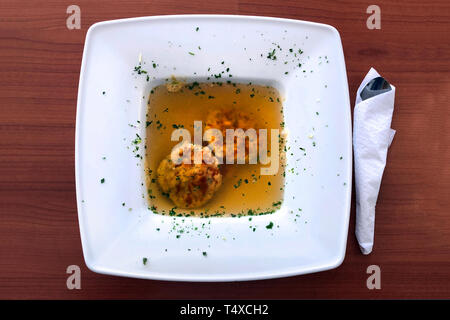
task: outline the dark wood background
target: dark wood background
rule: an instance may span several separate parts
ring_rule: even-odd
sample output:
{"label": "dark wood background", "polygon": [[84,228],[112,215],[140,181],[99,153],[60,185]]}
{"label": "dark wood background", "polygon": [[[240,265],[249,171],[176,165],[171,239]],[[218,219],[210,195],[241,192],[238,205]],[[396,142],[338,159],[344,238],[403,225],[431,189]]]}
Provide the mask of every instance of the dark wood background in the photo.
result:
{"label": "dark wood background", "polygon": [[[264,0],[208,0],[108,1],[0,0],[0,299],[55,298],[73,299],[84,298],[397,298],[450,298],[450,168],[449,62],[450,56],[449,39],[450,3],[446,0],[378,1]],[[368,256],[361,255],[354,236],[354,209],[353,205],[345,262],[337,269],[321,273],[274,280],[230,283],[187,283],[139,280],[100,275],[87,270],[83,260],[77,218],[74,173],[74,142],[76,103],[80,67],[85,35],[89,26],[98,21],[129,17],[184,13],[212,13],[273,16],[314,21],[333,25],[340,31],[346,59],[350,93],[353,104],[356,90],[367,71],[373,66],[397,87],[393,126],[397,134],[391,147],[378,201],[374,252]],[[82,289],[69,291],[66,287],[66,266],[77,264],[82,268]],[[381,267],[382,290],[368,290],[366,286],[366,267],[374,263]],[[381,30],[367,30],[366,25],[366,9],[371,3],[381,6]],[[81,7],[81,30],[67,30],[66,25],[66,9],[71,3]]]}

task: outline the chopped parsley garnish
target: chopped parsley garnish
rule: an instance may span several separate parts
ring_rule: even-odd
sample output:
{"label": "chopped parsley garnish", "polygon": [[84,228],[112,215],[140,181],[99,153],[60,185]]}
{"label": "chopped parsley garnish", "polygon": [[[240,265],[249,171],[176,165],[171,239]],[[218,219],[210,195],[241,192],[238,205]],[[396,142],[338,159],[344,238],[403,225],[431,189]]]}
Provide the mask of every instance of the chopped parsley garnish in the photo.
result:
{"label": "chopped parsley garnish", "polygon": [[282,201],[281,200],[277,202],[273,202],[272,206],[276,207],[281,205]]}
{"label": "chopped parsley garnish", "polygon": [[169,215],[172,216],[176,215],[176,213],[175,208],[173,208],[169,211]]}
{"label": "chopped parsley garnish", "polygon": [[270,51],[267,56],[267,58],[272,60],[276,60],[277,58],[275,54],[276,50],[274,48],[271,53]]}
{"label": "chopped parsley garnish", "polygon": [[147,71],[142,69],[142,67],[140,64],[139,66],[135,66],[134,69],[134,71],[138,73],[139,74],[147,74]]}
{"label": "chopped parsley garnish", "polygon": [[144,266],[145,265],[146,265],[148,261],[148,260],[145,256],[142,261]]}
{"label": "chopped parsley garnish", "polygon": [[136,138],[131,142],[134,144],[138,144],[142,142],[142,141],[141,137],[137,134],[136,133]]}
{"label": "chopped parsley garnish", "polygon": [[234,183],[234,188],[236,188],[240,187],[241,183],[242,183],[242,179],[239,179],[235,185]]}
{"label": "chopped parsley garnish", "polygon": [[103,178],[99,181],[103,184],[105,182],[105,178]]}
{"label": "chopped parsley garnish", "polygon": [[266,227],[268,229],[272,229],[274,224],[272,223],[274,222],[270,222]]}

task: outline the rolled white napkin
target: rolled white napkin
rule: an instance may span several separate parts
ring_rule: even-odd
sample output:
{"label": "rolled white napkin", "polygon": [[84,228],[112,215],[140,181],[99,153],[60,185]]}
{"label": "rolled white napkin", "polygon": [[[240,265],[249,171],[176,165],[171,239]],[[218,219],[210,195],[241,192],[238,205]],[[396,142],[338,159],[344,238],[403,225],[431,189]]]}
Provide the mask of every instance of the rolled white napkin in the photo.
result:
{"label": "rolled white napkin", "polygon": [[394,107],[395,91],[395,87],[391,84],[391,90],[372,97],[363,101],[360,94],[367,84],[373,79],[380,76],[375,69],[371,68],[358,89],[356,99],[354,111],[354,122],[353,137],[355,172],[356,200],[356,227],[355,232],[362,253],[367,255],[372,251],[374,239],[375,208],[383,173],[386,163],[387,151],[395,134],[395,130],[390,129]]}

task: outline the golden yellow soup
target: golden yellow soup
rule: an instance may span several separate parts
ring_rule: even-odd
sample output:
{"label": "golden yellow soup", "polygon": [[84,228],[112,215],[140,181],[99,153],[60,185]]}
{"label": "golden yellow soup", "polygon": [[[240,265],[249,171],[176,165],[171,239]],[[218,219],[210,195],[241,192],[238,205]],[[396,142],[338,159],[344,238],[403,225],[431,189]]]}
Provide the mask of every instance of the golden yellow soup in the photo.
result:
{"label": "golden yellow soup", "polygon": [[[173,79],[166,84],[160,85],[152,89],[149,97],[146,124],[146,148],[145,169],[148,205],[155,213],[179,216],[220,216],[227,215],[234,216],[272,213],[280,206],[283,198],[284,182],[284,137],[282,133],[284,123],[281,98],[279,93],[274,87],[243,83],[183,83]],[[274,153],[271,149],[270,129],[278,129],[280,133],[277,138],[279,142],[278,155],[280,165],[275,174],[261,175],[260,168],[269,166],[260,163],[254,164],[228,164],[224,164],[204,166],[175,166],[170,163],[169,156],[174,148],[180,141],[171,141],[171,134],[175,129],[182,128],[189,130],[193,140],[194,134],[194,121],[202,121],[203,129],[214,128],[221,130],[235,126],[242,127],[256,127],[253,129],[268,129],[268,151]]]}

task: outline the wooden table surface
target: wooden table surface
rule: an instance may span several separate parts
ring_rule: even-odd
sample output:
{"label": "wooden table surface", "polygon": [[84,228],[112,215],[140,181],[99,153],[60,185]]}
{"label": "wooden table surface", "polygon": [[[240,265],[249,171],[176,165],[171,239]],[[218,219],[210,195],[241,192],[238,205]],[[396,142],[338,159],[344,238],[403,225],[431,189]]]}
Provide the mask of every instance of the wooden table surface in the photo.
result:
{"label": "wooden table surface", "polygon": [[[106,1],[0,0],[0,299],[153,298],[450,298],[450,175],[449,52],[450,4],[448,0],[374,1],[270,0],[208,0]],[[354,234],[354,199],[345,261],[338,269],[315,274],[272,280],[230,283],[192,283],[151,281],[98,275],[88,270],[83,259],[78,226],[74,174],[74,146],[75,120],[79,72],[87,27],[98,21],[129,17],[185,13],[210,13],[271,16],[314,21],[333,25],[340,31],[346,60],[351,100],[353,105],[356,90],[371,65],[397,87],[393,125],[397,133],[391,147],[378,201],[374,252],[366,257],[360,253]],[[81,266],[81,290],[68,290],[66,286],[66,267],[73,264]],[[81,30],[68,30],[66,26],[66,9],[71,3],[81,7]],[[368,290],[366,286],[366,268],[373,263],[381,268],[381,290]],[[367,8],[371,3],[381,7],[381,30],[369,30],[366,26]]]}

